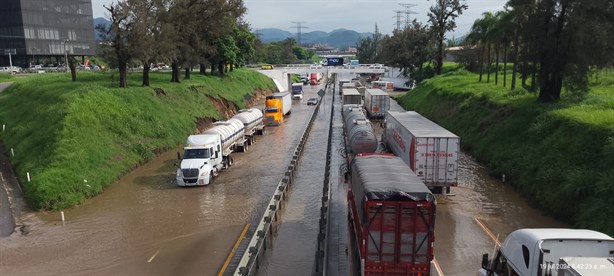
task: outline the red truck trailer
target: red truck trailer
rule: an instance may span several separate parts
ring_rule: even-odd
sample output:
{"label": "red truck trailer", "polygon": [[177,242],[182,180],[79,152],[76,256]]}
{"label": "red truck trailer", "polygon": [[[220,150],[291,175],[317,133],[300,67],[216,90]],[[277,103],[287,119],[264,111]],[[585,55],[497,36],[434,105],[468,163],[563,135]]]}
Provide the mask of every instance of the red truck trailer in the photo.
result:
{"label": "red truck trailer", "polygon": [[430,275],[431,264],[433,253],[436,200],[431,192],[400,158],[390,154],[358,154],[351,162],[351,184],[347,196],[349,208],[349,221],[354,233],[360,263],[361,275],[368,275],[391,276],[402,275],[407,276]]}

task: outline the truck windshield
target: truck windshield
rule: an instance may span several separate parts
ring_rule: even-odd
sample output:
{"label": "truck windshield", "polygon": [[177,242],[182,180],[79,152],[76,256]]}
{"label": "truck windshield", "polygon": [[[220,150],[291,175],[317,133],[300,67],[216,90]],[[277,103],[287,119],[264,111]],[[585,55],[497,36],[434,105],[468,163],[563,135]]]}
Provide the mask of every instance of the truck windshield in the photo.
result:
{"label": "truck windshield", "polygon": [[208,149],[186,149],[184,153],[184,159],[202,159],[211,157],[210,153]]}
{"label": "truck windshield", "polygon": [[278,109],[276,108],[265,108],[265,113],[277,113],[278,111]]}

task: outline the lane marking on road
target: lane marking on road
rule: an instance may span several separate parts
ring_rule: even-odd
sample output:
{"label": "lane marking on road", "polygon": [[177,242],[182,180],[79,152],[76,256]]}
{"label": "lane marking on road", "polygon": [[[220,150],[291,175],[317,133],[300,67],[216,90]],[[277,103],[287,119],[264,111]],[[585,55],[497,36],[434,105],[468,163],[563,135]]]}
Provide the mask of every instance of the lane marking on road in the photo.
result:
{"label": "lane marking on road", "polygon": [[480,221],[477,217],[474,217],[474,219],[486,232],[493,240],[498,245],[496,246],[501,246],[501,244],[497,237],[486,227],[484,223]]}
{"label": "lane marking on road", "polygon": [[151,263],[152,260],[159,254],[160,250],[157,250],[150,258],[150,259],[146,262]]}
{"label": "lane marking on road", "polygon": [[250,225],[248,222],[244,227],[243,231],[242,232],[235,243],[232,249],[222,267],[220,270],[217,275],[222,276],[230,262],[240,243],[243,239]]}
{"label": "lane marking on road", "polygon": [[444,274],[435,257],[433,257],[433,262],[436,270],[439,276],[444,276]]}

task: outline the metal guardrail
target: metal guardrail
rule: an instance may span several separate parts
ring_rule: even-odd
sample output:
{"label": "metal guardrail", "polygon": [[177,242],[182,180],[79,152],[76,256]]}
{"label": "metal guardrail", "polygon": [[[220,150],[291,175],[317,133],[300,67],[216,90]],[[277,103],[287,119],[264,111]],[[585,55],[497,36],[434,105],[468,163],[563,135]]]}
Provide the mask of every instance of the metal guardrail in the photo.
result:
{"label": "metal guardrail", "polygon": [[327,147],[327,154],[325,168],[325,177],[323,181],[323,188],[322,205],[320,209],[319,232],[317,238],[316,265],[316,272],[320,275],[327,275],[328,251],[329,224],[331,192],[330,185],[330,174],[332,151],[333,122],[335,109],[334,108],[334,81],[333,84],[333,95],[329,128]]}
{"label": "metal guardrail", "polygon": [[273,233],[272,223],[278,219],[277,211],[281,210],[281,203],[286,197],[286,193],[292,181],[300,158],[314,121],[319,111],[320,107],[322,101],[319,101],[307,125],[295,150],[292,158],[283,178],[280,181],[276,187],[275,192],[270,201],[266,210],[248,244],[248,249],[241,258],[238,266],[233,275],[238,276],[244,276],[253,275],[254,271],[259,268],[259,264],[261,255],[266,249],[267,238],[270,238]]}

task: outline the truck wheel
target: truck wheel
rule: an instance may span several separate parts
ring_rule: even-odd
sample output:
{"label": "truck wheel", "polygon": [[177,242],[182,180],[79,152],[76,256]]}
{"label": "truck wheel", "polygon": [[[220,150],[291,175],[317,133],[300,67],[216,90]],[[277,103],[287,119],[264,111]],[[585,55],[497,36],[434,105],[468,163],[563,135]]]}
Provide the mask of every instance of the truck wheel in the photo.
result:
{"label": "truck wheel", "polygon": [[254,136],[251,137],[250,145],[254,144],[256,141],[256,137]]}
{"label": "truck wheel", "polygon": [[233,164],[233,159],[230,155],[227,160],[228,160],[228,167],[232,166]]}
{"label": "truck wheel", "polygon": [[243,146],[242,150],[243,152],[247,152],[249,147],[248,142],[246,141]]}
{"label": "truck wheel", "polygon": [[211,171],[209,177],[209,184],[212,184],[213,182],[214,177],[214,173],[215,172]]}
{"label": "truck wheel", "polygon": [[266,127],[263,127],[261,131],[261,135],[264,135]]}

